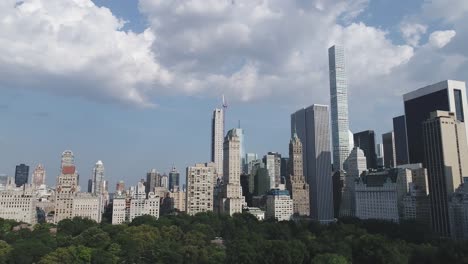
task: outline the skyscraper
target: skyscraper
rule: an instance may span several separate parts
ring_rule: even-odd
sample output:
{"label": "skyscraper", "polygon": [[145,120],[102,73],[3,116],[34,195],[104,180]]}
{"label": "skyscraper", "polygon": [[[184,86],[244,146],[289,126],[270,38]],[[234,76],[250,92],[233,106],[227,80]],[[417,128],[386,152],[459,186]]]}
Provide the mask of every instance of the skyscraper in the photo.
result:
{"label": "skyscraper", "polygon": [[310,214],[309,187],[303,174],[303,147],[301,142],[296,133],[294,133],[290,141],[289,148],[289,168],[290,174],[287,178],[286,186],[290,193],[293,201],[293,213],[299,215],[303,215],[307,216]]}
{"label": "skyscraper", "polygon": [[[372,168],[377,168],[377,157],[375,147],[375,134],[373,130],[366,130],[368,131],[364,131],[357,133],[354,134],[354,145],[359,147],[359,148],[363,150],[366,157],[367,163],[367,168],[371,169]],[[384,155],[385,157],[385,152]]]}
{"label": "skyscraper", "polygon": [[151,171],[147,173],[147,176],[145,186],[145,191],[148,196],[149,191],[150,192],[154,192],[154,188],[157,187],[159,187],[161,182],[161,175],[155,170],[157,169],[152,169]]}
{"label": "skyscraper", "polygon": [[275,152],[269,152],[264,156],[263,161],[264,162],[269,173],[270,179],[270,187],[273,188],[281,183],[281,156],[279,153]]}
{"label": "skyscraper", "polygon": [[463,181],[462,178],[468,176],[468,148],[467,144],[465,124],[458,120],[458,116],[454,113],[443,111],[435,111],[430,114],[429,118],[422,125],[422,129],[424,152],[424,165],[427,169],[429,188],[432,224],[433,230],[440,235],[448,237],[451,235],[448,206],[448,199],[455,191]]}
{"label": "skyscraper", "polygon": [[180,182],[180,174],[174,166],[173,166],[171,171],[169,173],[169,190],[174,190],[174,186],[179,186]]}
{"label": "skyscraper", "polygon": [[465,83],[460,81],[447,80],[424,87],[406,94],[403,96],[404,102],[406,124],[407,136],[409,159],[410,163],[422,163],[424,159],[424,149],[422,133],[422,123],[429,118],[431,112],[438,110],[449,111],[455,113],[455,116],[458,121],[465,122],[464,118],[468,115],[467,110],[467,99]]}
{"label": "skyscraper", "polygon": [[46,172],[44,167],[42,164],[38,164],[33,172],[32,177],[33,184],[36,186],[39,186],[45,184],[45,182]]}
{"label": "skyscraper", "polygon": [[104,166],[101,160],[97,161],[93,169],[93,175],[92,180],[93,178],[92,187],[92,193],[99,196],[100,194],[101,196],[104,192],[104,188],[103,184],[105,179],[104,176]]}
{"label": "skyscraper", "polygon": [[240,139],[236,129],[231,129],[227,134],[224,141],[224,166],[223,184],[221,188],[219,207],[219,212],[231,215],[242,212],[242,206],[245,201],[242,195],[242,189],[240,183],[240,166],[241,162],[240,157]]}
{"label": "skyscraper", "polygon": [[245,161],[245,165],[244,172],[248,174],[251,174],[251,171],[252,167],[251,162],[258,159],[258,155],[255,153],[246,153]]}
{"label": "skyscraper", "polygon": [[124,181],[120,180],[122,181],[119,181],[116,185],[116,192],[120,192],[121,193],[125,191],[125,185]]}
{"label": "skyscraper", "polygon": [[333,46],[328,49],[329,61],[330,90],[331,108],[332,136],[333,152],[333,171],[343,170],[343,164],[347,157],[350,151],[348,131],[349,131],[348,114],[348,101],[347,80],[345,66],[345,61],[344,48],[340,46]]}
{"label": "skyscraper", "polygon": [[194,215],[200,212],[213,211],[213,183],[212,183],[214,176],[213,176],[216,172],[216,168],[214,163],[208,163],[206,164],[200,163],[193,166],[187,167],[186,174],[187,191],[186,192],[186,207],[185,211],[190,215]]}
{"label": "skyscraper", "polygon": [[395,143],[396,165],[400,165],[409,164],[408,155],[407,134],[406,129],[406,125],[405,116],[403,115],[393,118],[393,127]]}
{"label": "skyscraper", "polygon": [[377,162],[377,166],[380,167],[384,167],[384,148],[383,144],[379,143],[377,145],[376,143],[376,148]]}
{"label": "skyscraper", "polygon": [[384,152],[384,166],[387,168],[392,168],[396,166],[396,159],[395,142],[394,135],[393,131],[381,135],[382,136],[382,140]]}
{"label": "skyscraper", "polygon": [[227,106],[224,100],[224,95],[223,98],[223,109],[218,108],[213,111],[212,124],[211,150],[211,161],[216,164],[217,175],[218,174],[220,178],[223,174],[223,152],[224,132],[225,110]]}
{"label": "skyscraper", "polygon": [[[307,108],[299,110],[291,115],[291,128],[292,136],[296,130],[297,135],[301,141],[303,146],[304,173],[309,184],[310,210],[310,215],[312,219],[323,222],[328,222],[333,220],[333,202],[332,181],[331,158],[328,105],[313,105]],[[349,140],[348,135],[346,130],[346,140]]]}
{"label": "skyscraper", "polygon": [[238,135],[240,143],[240,151],[239,149],[241,164],[241,173],[243,173],[245,162],[245,157],[244,136],[244,132],[242,128],[240,128],[240,124],[239,123],[239,128],[235,128],[236,132],[237,136]]}
{"label": "skyscraper", "polygon": [[56,204],[55,208],[54,223],[57,223],[64,219],[71,219],[73,216],[73,199],[76,193],[79,192],[79,188],[78,175],[74,163],[74,156],[71,151],[67,150],[62,153],[61,166],[61,174],[57,177],[56,190],[56,196],[55,200]]}
{"label": "skyscraper", "polygon": [[28,182],[29,174],[29,166],[28,166],[24,164],[21,164],[16,166],[15,175],[15,183],[17,187],[18,187],[22,186]]}

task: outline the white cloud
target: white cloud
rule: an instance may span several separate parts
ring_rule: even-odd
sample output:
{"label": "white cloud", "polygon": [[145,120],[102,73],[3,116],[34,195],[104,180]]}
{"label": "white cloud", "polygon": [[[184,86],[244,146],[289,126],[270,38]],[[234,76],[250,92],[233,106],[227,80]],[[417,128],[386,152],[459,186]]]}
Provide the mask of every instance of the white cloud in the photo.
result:
{"label": "white cloud", "polygon": [[441,48],[447,45],[456,34],[457,33],[453,30],[448,30],[444,31],[436,31],[431,33],[429,39],[429,44],[434,47],[439,48]]}
{"label": "white cloud", "polygon": [[420,24],[416,23],[412,24],[413,23],[405,23],[400,26],[400,30],[402,33],[404,38],[408,44],[415,47],[419,46],[420,38],[421,40],[422,35],[426,33],[427,29],[427,26],[425,25]]}

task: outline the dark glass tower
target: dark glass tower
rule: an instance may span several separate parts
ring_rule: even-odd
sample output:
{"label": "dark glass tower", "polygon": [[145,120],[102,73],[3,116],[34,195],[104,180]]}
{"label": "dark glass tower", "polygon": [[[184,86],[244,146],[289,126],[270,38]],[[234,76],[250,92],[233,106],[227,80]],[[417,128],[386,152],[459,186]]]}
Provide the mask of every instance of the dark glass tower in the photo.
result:
{"label": "dark glass tower", "polygon": [[180,174],[176,169],[174,166],[169,174],[169,190],[173,190],[174,188],[174,186],[179,186],[180,182]]}
{"label": "dark glass tower", "polygon": [[364,131],[357,133],[353,134],[354,140],[354,145],[362,149],[366,157],[367,165],[367,169],[377,168],[377,157],[375,147],[375,134],[373,130],[366,130],[368,131]]}
{"label": "dark glass tower", "polygon": [[23,185],[27,183],[29,175],[29,166],[28,166],[24,164],[21,164],[16,166],[15,175],[15,183],[17,187],[23,186]]}
{"label": "dark glass tower", "polygon": [[406,127],[405,116],[403,115],[393,118],[393,127],[394,133],[396,161],[396,165],[402,165],[407,164],[409,163],[408,156],[408,151],[406,131]]}

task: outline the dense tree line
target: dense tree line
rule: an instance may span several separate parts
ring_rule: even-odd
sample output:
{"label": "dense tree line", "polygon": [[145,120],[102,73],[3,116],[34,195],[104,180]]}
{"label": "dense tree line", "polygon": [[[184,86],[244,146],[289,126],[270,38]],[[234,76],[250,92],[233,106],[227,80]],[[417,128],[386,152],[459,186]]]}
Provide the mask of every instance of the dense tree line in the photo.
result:
{"label": "dense tree line", "polygon": [[98,224],[90,220],[78,218],[62,221],[56,226],[48,224],[37,224],[33,230],[27,228],[17,229],[18,223],[13,221],[0,219],[0,263],[172,263],[328,263],[332,264],[351,263],[468,263],[468,243],[437,239],[432,236],[428,228],[421,224],[413,222],[405,222],[398,224],[381,221],[362,221],[355,219],[342,219],[335,224],[323,225],[309,221],[288,222],[260,221],[248,214],[240,214],[233,217],[205,213],[194,216],[183,215],[173,216],[164,216],[157,220],[149,216],[138,217],[129,225],[111,225],[107,223]]}

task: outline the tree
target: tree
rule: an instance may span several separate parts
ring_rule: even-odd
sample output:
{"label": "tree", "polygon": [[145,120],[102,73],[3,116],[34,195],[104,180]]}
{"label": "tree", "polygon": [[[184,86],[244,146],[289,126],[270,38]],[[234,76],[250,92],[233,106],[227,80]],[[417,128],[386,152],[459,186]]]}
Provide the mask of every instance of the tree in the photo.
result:
{"label": "tree", "polygon": [[77,264],[91,263],[92,250],[89,248],[79,245],[81,246],[72,246],[65,248],[60,248],[48,254],[41,259],[39,263],[42,264],[51,264],[62,263],[66,264],[70,263]]}
{"label": "tree", "polygon": [[320,254],[314,257],[311,263],[318,264],[347,264],[348,262],[344,256],[343,258],[343,256],[331,253],[326,253],[324,254]]}
{"label": "tree", "polygon": [[9,255],[12,250],[12,248],[9,244],[2,240],[0,240],[0,264],[7,263],[8,258],[9,260]]}

